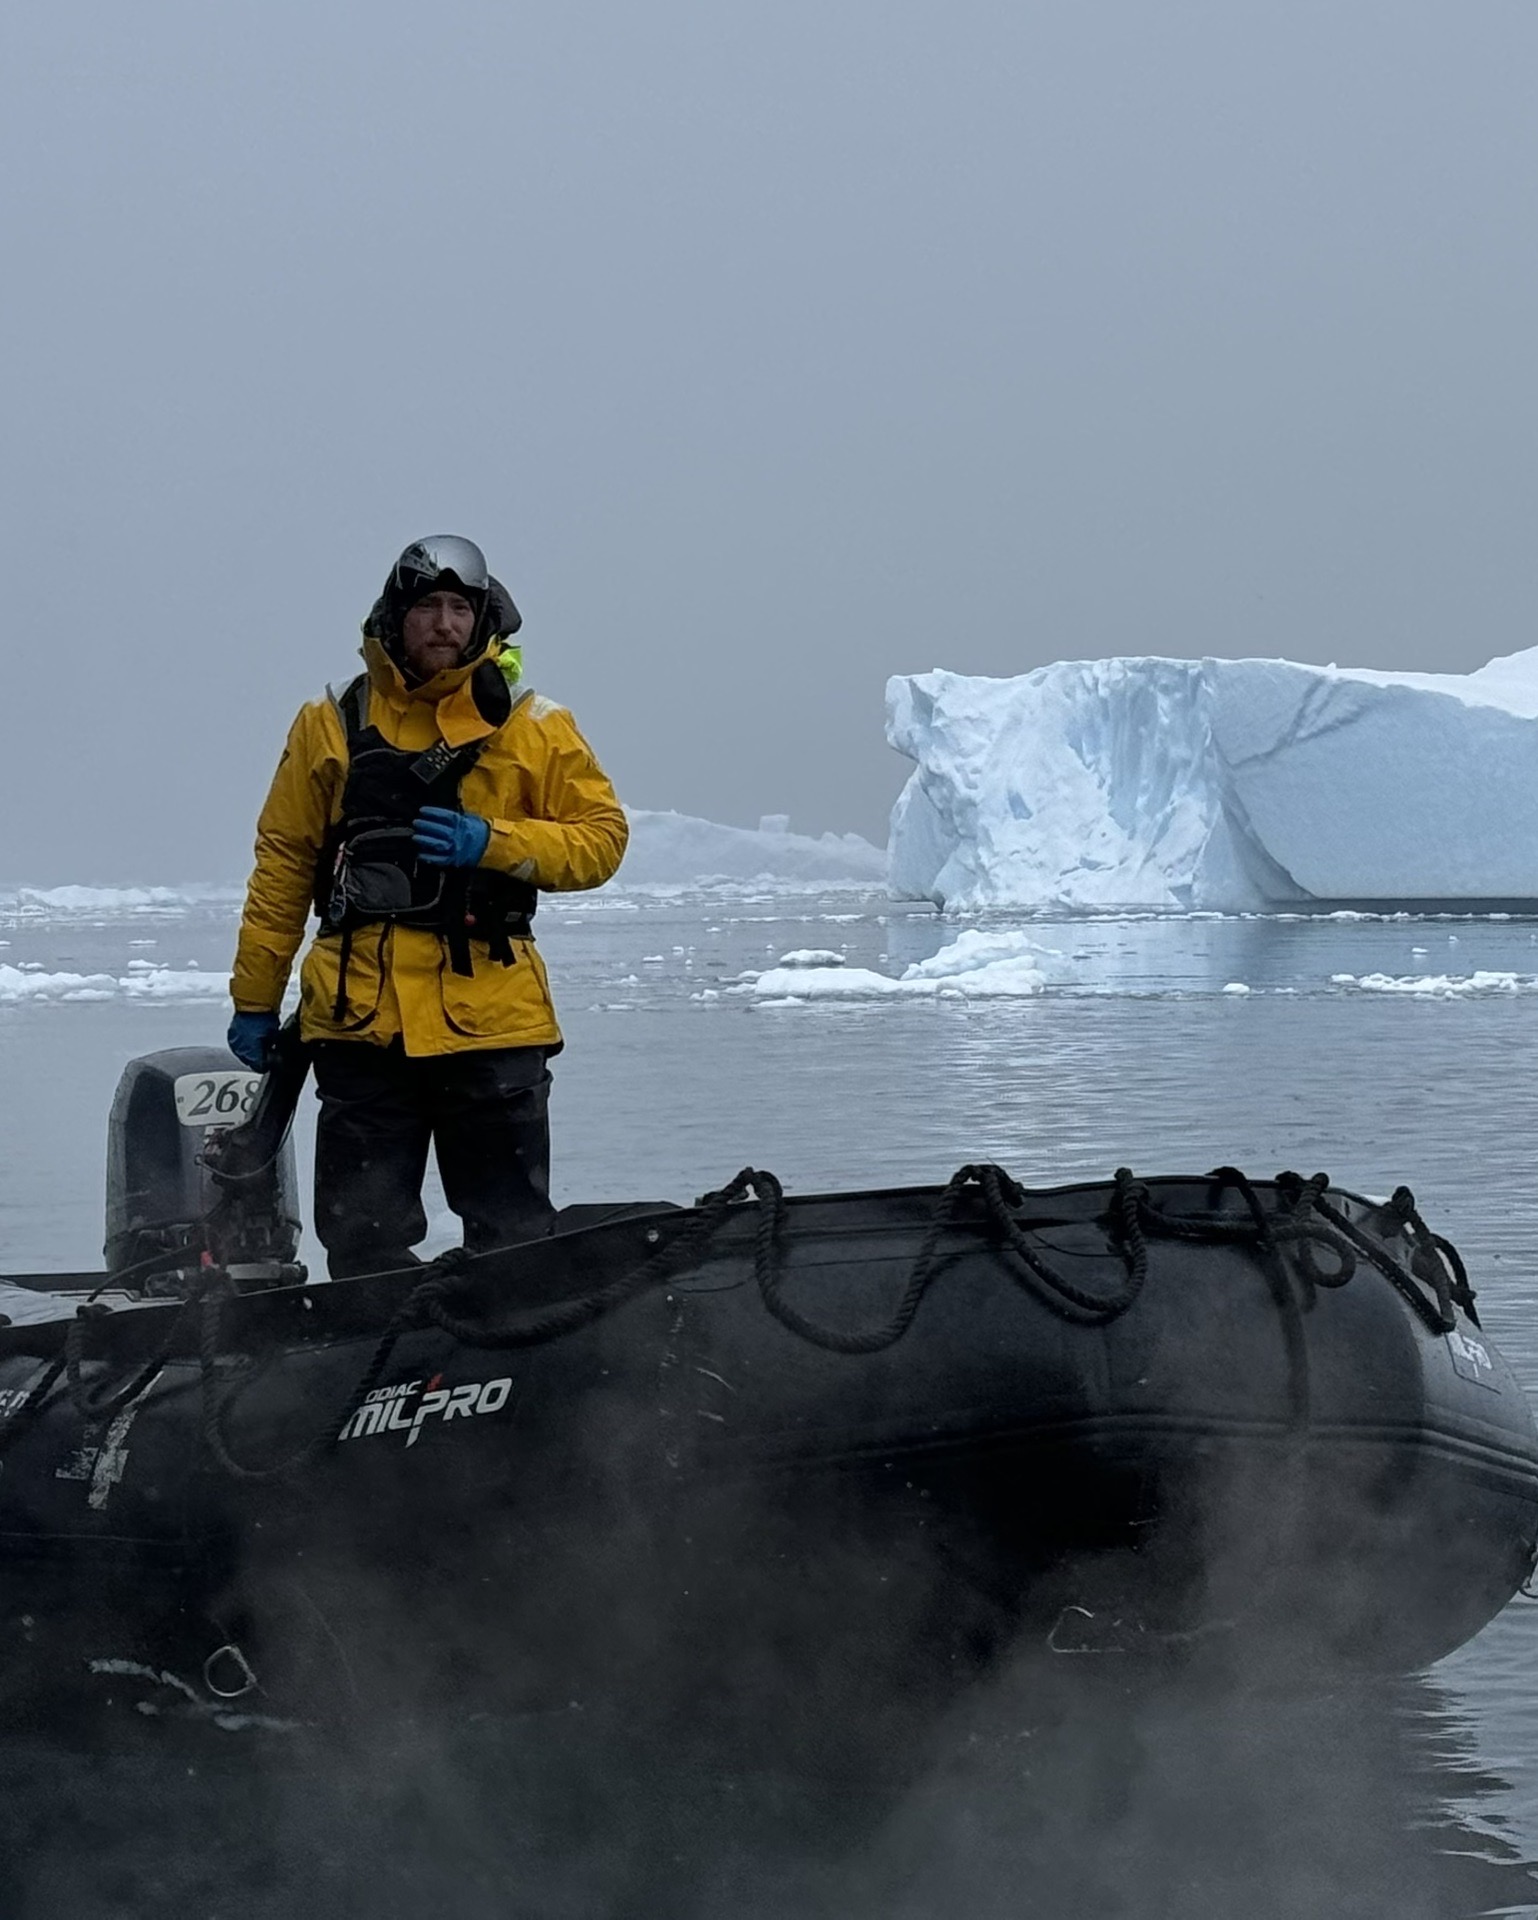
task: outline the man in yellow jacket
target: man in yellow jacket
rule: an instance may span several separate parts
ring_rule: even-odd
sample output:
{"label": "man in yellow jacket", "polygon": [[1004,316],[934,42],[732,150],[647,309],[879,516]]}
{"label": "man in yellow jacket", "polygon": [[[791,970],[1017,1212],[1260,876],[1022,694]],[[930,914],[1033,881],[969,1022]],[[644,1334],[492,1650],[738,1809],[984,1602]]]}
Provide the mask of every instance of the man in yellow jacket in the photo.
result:
{"label": "man in yellow jacket", "polygon": [[365,674],[297,715],[262,812],[232,979],[231,1051],[260,1071],[279,1027],[279,1008],[312,906],[321,924],[301,968],[301,1032],[311,1049],[321,1106],[316,1143],[316,1227],[334,1277],[408,1265],[427,1227],[420,1192],[431,1142],[447,1196],[472,1251],[508,1244],[548,1228],[548,1059],[562,1044],[545,972],[531,933],[537,892],[596,888],[618,869],[628,828],[614,791],[568,712],[518,682],[517,612],[472,541],[435,535],[404,550],[364,628]]}

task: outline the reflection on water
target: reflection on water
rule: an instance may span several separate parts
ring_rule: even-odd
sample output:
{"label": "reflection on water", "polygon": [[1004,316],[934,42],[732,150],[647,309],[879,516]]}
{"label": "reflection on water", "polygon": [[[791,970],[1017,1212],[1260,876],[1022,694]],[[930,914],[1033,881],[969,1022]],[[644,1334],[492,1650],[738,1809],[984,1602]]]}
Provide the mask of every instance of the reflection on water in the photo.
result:
{"label": "reflection on water", "polygon": [[[384,1741],[366,1759],[210,1735],[190,1762],[168,1726],[142,1726],[131,1750],[116,1733],[88,1788],[77,1754],[10,1741],[0,1758],[31,1866],[22,1913],[345,1913],[1016,1914],[1411,1916],[1538,1910],[1538,1606],[1522,1601],[1433,1676],[1365,1695],[1309,1701],[1149,1689],[1116,1675],[1014,1674],[943,1741],[920,1778],[875,1803],[753,1776],[738,1762],[667,1777],[624,1762],[624,1729],[593,1738],[591,1718]],[[1538,973],[1533,921],[1112,921],[1027,928],[1056,958],[1057,990],[1023,1001],[759,1009],[728,991],[737,975],[798,947],[828,947],[893,973],[955,935],[934,916],[834,900],[549,911],[543,936],[570,1044],[557,1066],[556,1175],[562,1199],[695,1195],[749,1164],[774,1168],[794,1190],[943,1180],[960,1162],[994,1158],[1030,1185],[1237,1163],[1260,1175],[1291,1167],[1373,1193],[1405,1181],[1467,1259],[1486,1326],[1531,1392],[1538,1381],[1538,997],[1423,1002],[1342,992],[1333,974]],[[69,1268],[99,1259],[105,1113],[123,1061],[159,1046],[220,1040],[221,1008],[109,1004],[0,1008],[0,1268]],[[126,963],[134,926],[11,929],[6,959],[89,972]],[[209,917],[151,931],[168,963],[228,964],[229,922]],[[100,1836],[94,1857],[62,1836],[65,1802]],[[156,1840],[135,1821],[145,1803],[157,1806]]]}
{"label": "reflection on water", "polygon": [[869,1854],[870,1912],[919,1916],[955,1911],[978,1915],[1116,1913],[1130,1916],[1260,1916],[1304,1920],[1320,1915],[1438,1919],[1538,1902],[1538,1881],[1514,1848],[1464,1824],[1449,1810],[1454,1799],[1487,1784],[1444,1716],[1435,1683],[1422,1679],[1299,1698],[1207,1684],[1191,1677],[1044,1672],[1035,1664],[1017,1671],[975,1718],[982,1724],[900,1807]]}

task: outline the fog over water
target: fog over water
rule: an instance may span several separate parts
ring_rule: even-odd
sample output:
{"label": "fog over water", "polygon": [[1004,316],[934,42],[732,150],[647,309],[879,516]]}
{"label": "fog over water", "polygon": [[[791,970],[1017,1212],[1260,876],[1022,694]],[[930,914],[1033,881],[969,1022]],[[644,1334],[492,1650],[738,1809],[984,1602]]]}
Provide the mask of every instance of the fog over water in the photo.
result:
{"label": "fog over water", "polygon": [[261,7],[81,2],[10,9],[0,70],[0,236],[10,284],[2,380],[8,694],[0,722],[0,881],[239,879],[257,806],[295,707],[351,668],[359,620],[406,540],[443,529],[475,536],[524,610],[531,677],[574,708],[627,801],[747,824],[788,805],[799,828],[881,832],[904,769],[881,742],[881,685],[891,671],[1015,672],[1059,657],[1221,653],[1462,670],[1534,638],[1538,272],[1528,238],[1538,133],[1529,98],[1538,16],[1519,0],[1165,4],[870,0],[726,10],[694,0],[534,8],[274,0]]}

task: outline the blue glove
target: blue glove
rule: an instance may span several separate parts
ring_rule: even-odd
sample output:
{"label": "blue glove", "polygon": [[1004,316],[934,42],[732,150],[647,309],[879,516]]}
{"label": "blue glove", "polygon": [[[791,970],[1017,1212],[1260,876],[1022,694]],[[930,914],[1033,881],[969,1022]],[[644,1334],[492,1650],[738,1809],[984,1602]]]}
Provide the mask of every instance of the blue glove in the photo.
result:
{"label": "blue glove", "polygon": [[423,807],[413,824],[413,838],[419,857],[429,865],[456,868],[473,868],[478,866],[488,846],[491,832],[490,823],[480,816],[437,807]]}
{"label": "blue glove", "polygon": [[268,1066],[270,1053],[280,1029],[281,1021],[277,1012],[236,1012],[228,1028],[227,1043],[230,1051],[246,1066],[255,1072],[264,1072]]}

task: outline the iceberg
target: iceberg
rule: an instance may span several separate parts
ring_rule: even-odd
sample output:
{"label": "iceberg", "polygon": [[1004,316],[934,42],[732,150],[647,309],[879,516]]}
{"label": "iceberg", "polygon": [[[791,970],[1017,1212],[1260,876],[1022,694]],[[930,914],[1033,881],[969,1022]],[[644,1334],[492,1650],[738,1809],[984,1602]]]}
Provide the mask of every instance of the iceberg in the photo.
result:
{"label": "iceberg", "polygon": [[610,885],[614,890],[696,888],[751,883],[775,891],[881,889],[886,881],[886,852],[854,833],[813,836],[792,833],[785,814],[764,816],[757,829],[738,828],[679,813],[626,808],[632,836],[620,872]]}
{"label": "iceberg", "polygon": [[64,919],[85,916],[161,915],[178,916],[199,908],[236,906],[243,897],[243,890],[233,886],[200,885],[191,887],[70,885],[44,887],[28,886],[0,889],[0,917],[17,917],[25,919]]}
{"label": "iceberg", "polygon": [[917,763],[893,810],[889,884],[894,897],[930,901],[947,910],[1018,909],[1261,912],[1334,901],[1441,902],[1538,900],[1538,647],[1460,675],[1317,667],[1280,660],[1128,658],[1060,662],[1012,679],[985,678],[942,671],[892,677],[887,686],[887,740]]}

